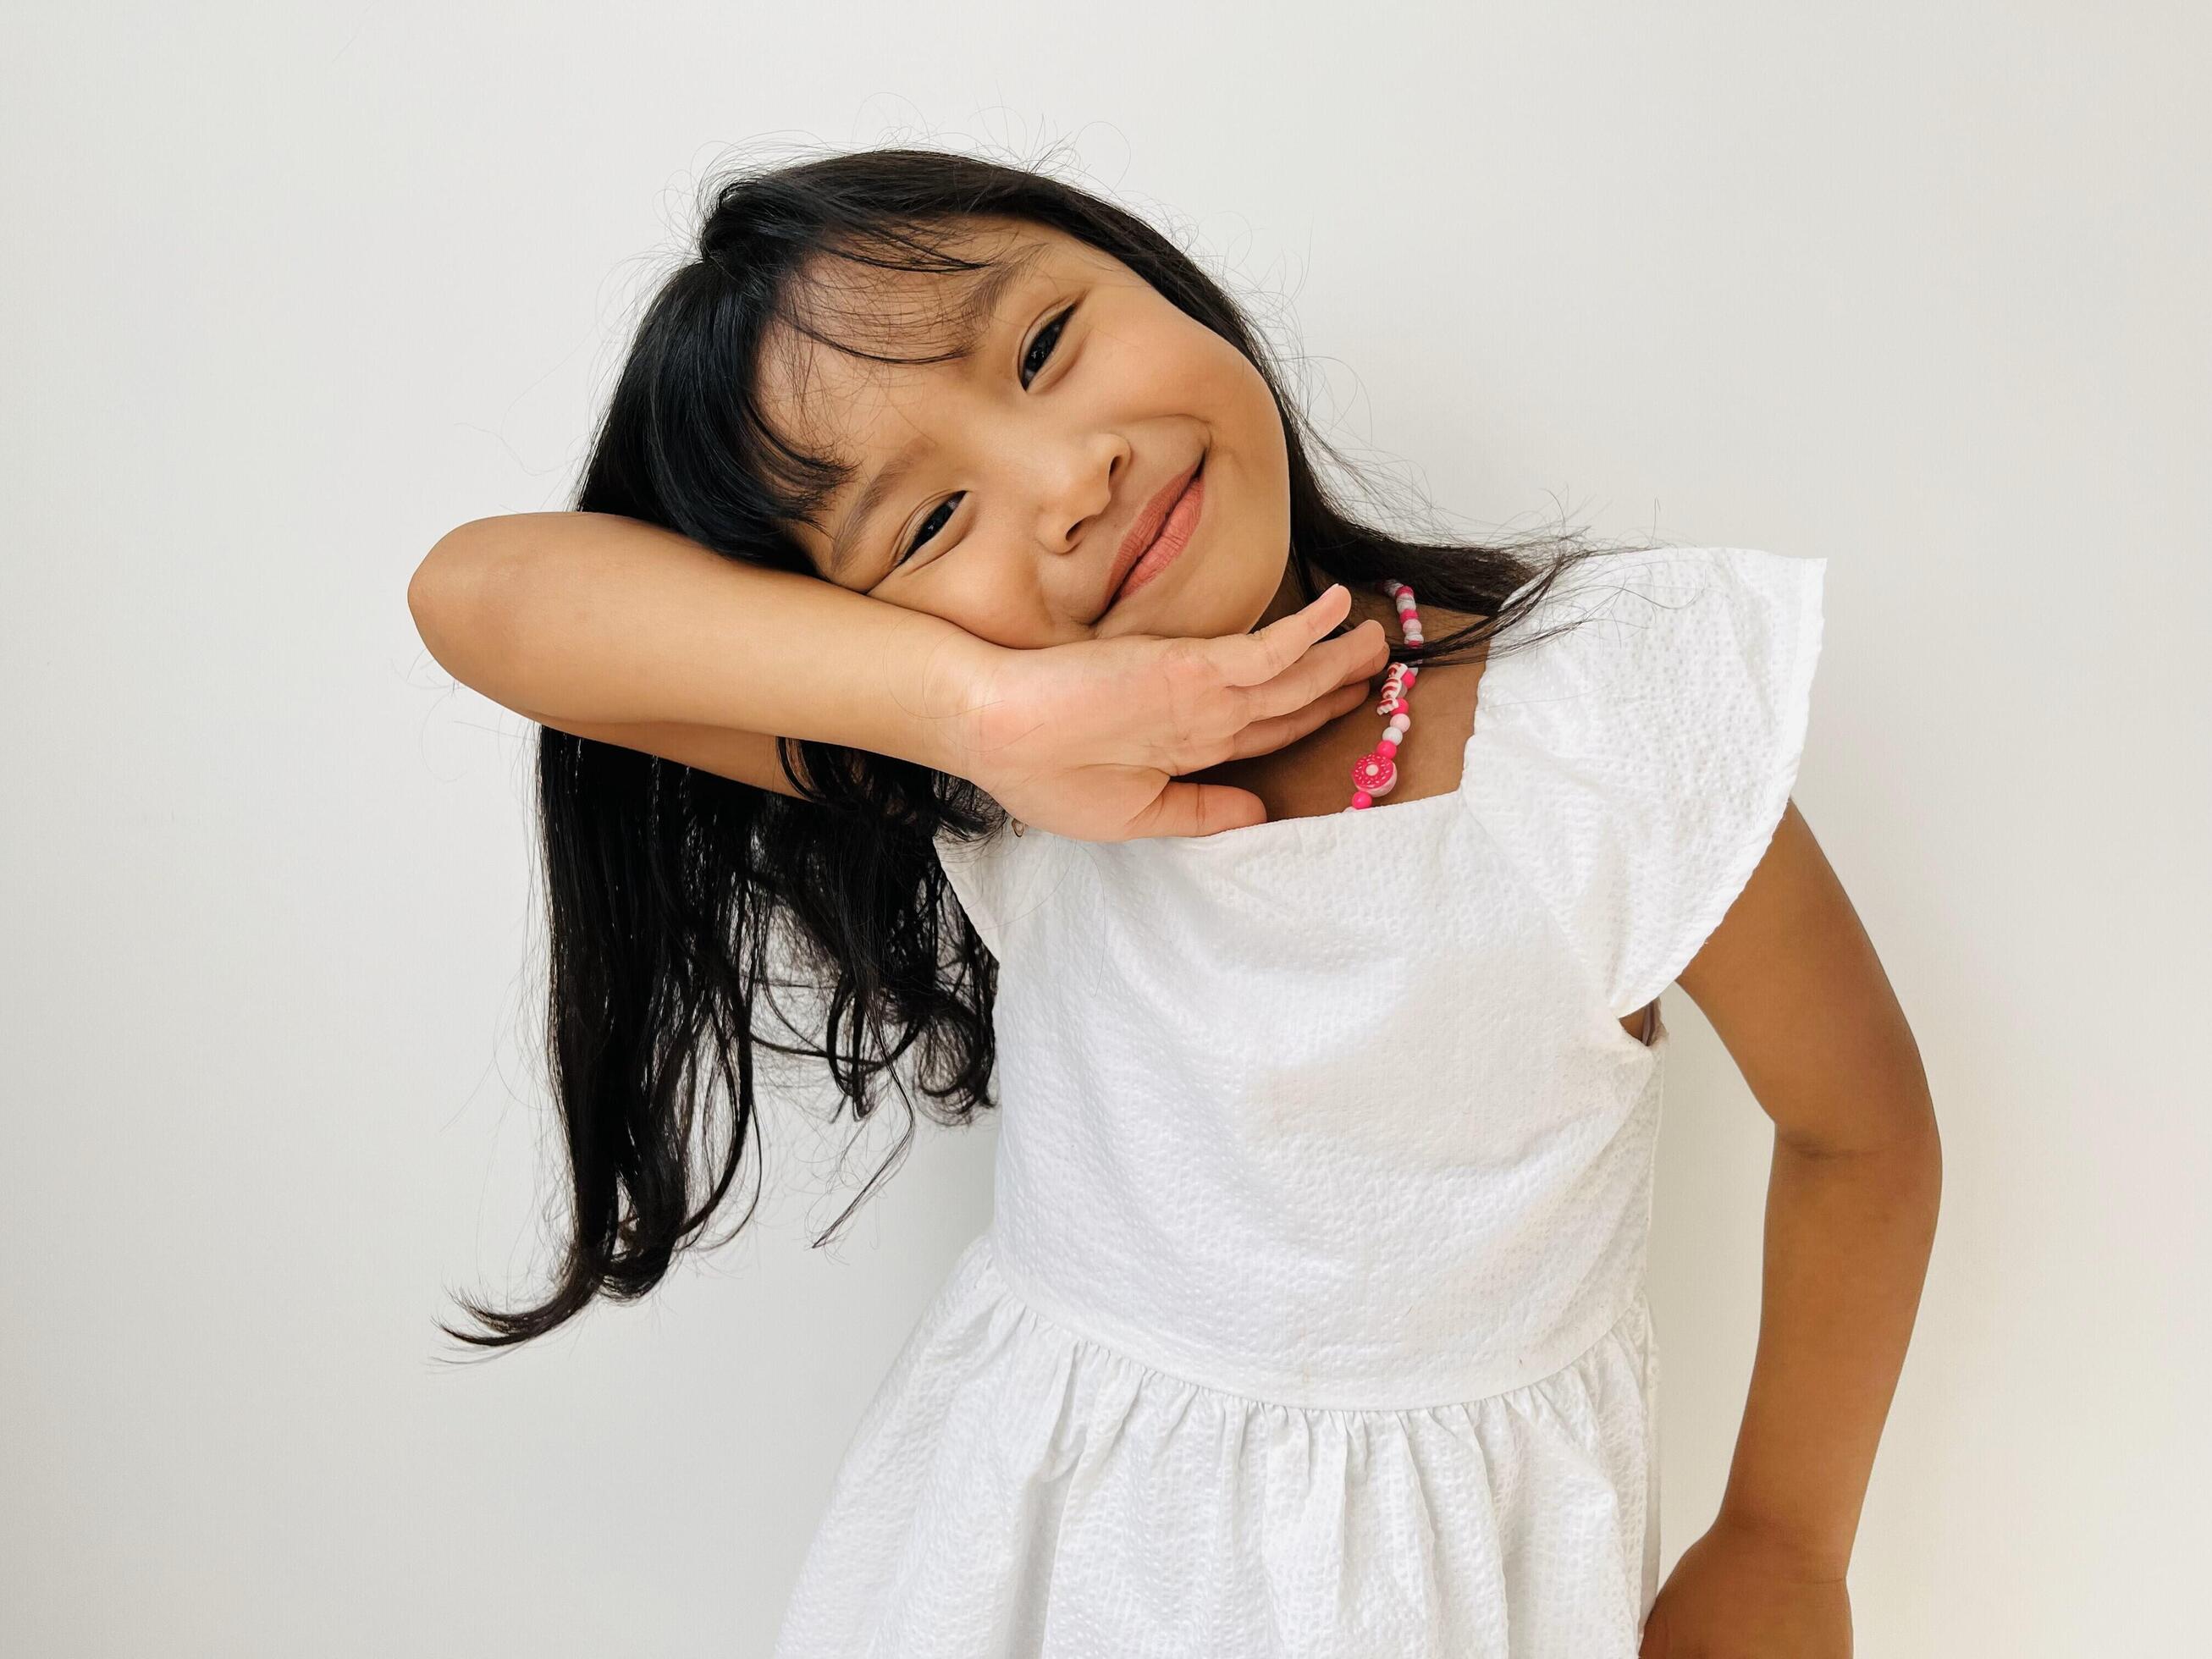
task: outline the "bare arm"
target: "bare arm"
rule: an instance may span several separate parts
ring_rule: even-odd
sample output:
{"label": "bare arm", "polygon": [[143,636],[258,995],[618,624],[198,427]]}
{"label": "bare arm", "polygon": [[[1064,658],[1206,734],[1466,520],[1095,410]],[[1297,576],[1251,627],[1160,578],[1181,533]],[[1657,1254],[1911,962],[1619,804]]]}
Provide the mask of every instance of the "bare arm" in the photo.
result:
{"label": "bare arm", "polygon": [[459,680],[544,725],[663,756],[763,787],[794,793],[777,763],[772,733],[902,758],[976,783],[1021,820],[1079,839],[1208,834],[1264,819],[1261,799],[1231,785],[1185,780],[1226,760],[1275,750],[1361,702],[1386,647],[1374,619],[1331,639],[1351,602],[1342,584],[1258,630],[1211,639],[1127,635],[1030,649],[1001,647],[944,621],[806,576],[728,560],[684,537],[618,515],[550,512],[473,521],[441,538],[410,582],[409,605],[431,654]]}
{"label": "bare arm", "polygon": [[771,734],[671,722],[608,723],[550,719],[532,710],[519,710],[537,723],[579,736],[652,754],[702,771],[796,797],[799,794],[786,775],[779,754],[779,738]]}
{"label": "bare arm", "polygon": [[[1761,1318],[1754,1366],[1733,1462],[1715,1528],[1690,1547],[1654,1612],[1645,1651],[1844,1653],[1850,1628],[1843,1585],[1874,1457],[1913,1327],[1935,1229],[1942,1176],[1938,1130],[1918,1048],[1870,942],[1805,820],[1791,803],[1748,884],[1679,981],[1710,1019],[1776,1129],[1766,1211]],[[1724,1626],[1730,1644],[1698,1644]]]}
{"label": "bare arm", "polygon": [[542,724],[664,754],[767,787],[784,787],[770,732],[859,748],[959,773],[948,738],[978,641],[951,623],[808,577],[733,562],[669,531],[615,515],[555,511],[473,520],[445,536],[422,562],[409,586],[409,605],[430,653],[458,680]]}

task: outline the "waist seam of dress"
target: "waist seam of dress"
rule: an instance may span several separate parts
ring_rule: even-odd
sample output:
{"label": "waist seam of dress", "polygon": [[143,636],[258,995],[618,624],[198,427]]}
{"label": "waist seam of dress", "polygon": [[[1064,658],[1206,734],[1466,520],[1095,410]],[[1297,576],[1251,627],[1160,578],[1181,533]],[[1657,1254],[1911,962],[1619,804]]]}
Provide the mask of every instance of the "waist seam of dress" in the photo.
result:
{"label": "waist seam of dress", "polygon": [[1642,1328],[1648,1316],[1646,1290],[1639,1279],[1625,1299],[1604,1315],[1594,1335],[1584,1336],[1581,1327],[1565,1341],[1566,1355],[1554,1361],[1547,1346],[1534,1374],[1498,1387],[1480,1387],[1441,1399],[1389,1405],[1341,1405],[1274,1397],[1175,1370],[1133,1352],[1120,1341],[1093,1333],[1060,1310],[1056,1298],[1038,1293],[1005,1255],[994,1228],[986,1228],[970,1248],[981,1255],[981,1265],[1003,1296],[1019,1313],[1067,1340],[1175,1386],[1233,1400],[1252,1407],[1298,1413],[1353,1417],[1400,1417],[1431,1412],[1446,1412],[1533,1389],[1569,1370],[1633,1322]]}

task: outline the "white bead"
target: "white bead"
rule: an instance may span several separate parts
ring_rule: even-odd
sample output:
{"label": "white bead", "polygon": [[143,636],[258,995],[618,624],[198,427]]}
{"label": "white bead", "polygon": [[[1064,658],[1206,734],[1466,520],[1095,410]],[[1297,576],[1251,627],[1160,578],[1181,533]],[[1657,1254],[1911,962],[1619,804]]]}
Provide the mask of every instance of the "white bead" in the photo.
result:
{"label": "white bead", "polygon": [[1390,717],[1389,725],[1391,729],[1401,734],[1410,729],[1411,721],[1408,714],[1402,711]]}

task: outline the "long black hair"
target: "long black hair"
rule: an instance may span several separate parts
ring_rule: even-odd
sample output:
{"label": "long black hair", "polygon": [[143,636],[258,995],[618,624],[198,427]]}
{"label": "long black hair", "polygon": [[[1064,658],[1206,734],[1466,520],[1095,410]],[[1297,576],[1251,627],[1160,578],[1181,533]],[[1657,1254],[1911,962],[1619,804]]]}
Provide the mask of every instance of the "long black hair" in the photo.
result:
{"label": "long black hair", "polygon": [[[632,750],[540,727],[536,773],[550,942],[545,1042],[566,1137],[572,1218],[556,1283],[545,1301],[508,1312],[462,1302],[489,1334],[442,1328],[478,1347],[509,1346],[553,1329],[602,1296],[633,1301],[651,1291],[744,1183],[730,1237],[750,1221],[761,1195],[757,1070],[762,1051],[819,1060],[859,1125],[890,1085],[905,1115],[892,1151],[817,1243],[830,1237],[905,1154],[919,1109],[938,1122],[964,1123],[993,1103],[994,961],[951,893],[932,846],[940,829],[965,838],[995,830],[1004,812],[973,784],[892,757],[788,738],[778,749],[799,799]],[[672,530],[729,558],[815,574],[790,526],[811,518],[848,474],[842,462],[801,451],[768,420],[756,384],[763,343],[778,325],[875,362],[927,363],[951,354],[886,357],[823,332],[806,299],[808,262],[830,257],[888,271],[972,272],[992,264],[947,251],[979,216],[1048,226],[1114,257],[1253,362],[1273,392],[1288,441],[1291,568],[1309,600],[1331,581],[1408,580],[1428,604],[1482,619],[1393,659],[1457,662],[1515,627],[1569,563],[1594,551],[1571,533],[1485,544],[1408,538],[1355,518],[1313,469],[1310,450],[1344,459],[1308,425],[1238,303],[1174,240],[1142,218],[1044,170],[935,150],[887,147],[709,177],[696,250],[649,299],[593,441],[573,508],[627,516]],[[778,988],[811,990],[818,1000],[818,1036],[799,1031],[775,1002]],[[772,1042],[755,1028],[763,1001],[794,1041]],[[1543,637],[1525,629],[1492,653]]]}

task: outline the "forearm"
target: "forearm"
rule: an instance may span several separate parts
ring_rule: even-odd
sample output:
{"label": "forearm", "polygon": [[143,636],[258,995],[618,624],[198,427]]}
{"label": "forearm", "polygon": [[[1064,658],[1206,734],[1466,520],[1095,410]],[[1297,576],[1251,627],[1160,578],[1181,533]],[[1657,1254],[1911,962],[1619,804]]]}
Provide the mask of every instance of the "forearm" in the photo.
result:
{"label": "forearm", "polygon": [[1744,1419],[1721,1509],[1720,1524],[1768,1540],[1808,1572],[1840,1577],[1848,1564],[1871,1468],[1915,1319],[1933,1239],[1941,1182],[1940,1143],[1931,1112],[1899,1114],[1911,1127],[1885,1144],[1845,1151],[1804,1146],[1778,1134],[1771,1170],[1765,1224],[1761,1322]]}
{"label": "forearm", "polygon": [[423,562],[409,589],[410,605],[430,653],[458,679],[496,702],[550,724],[678,723],[799,738],[863,749],[959,772],[958,720],[968,668],[988,647],[952,624],[811,578],[735,562],[665,530],[615,515],[549,512],[478,520],[450,532]]}

